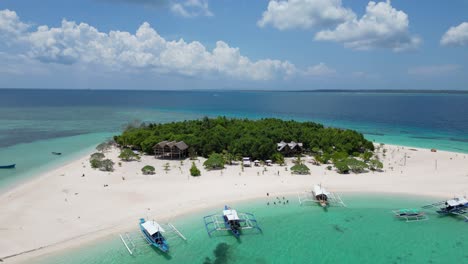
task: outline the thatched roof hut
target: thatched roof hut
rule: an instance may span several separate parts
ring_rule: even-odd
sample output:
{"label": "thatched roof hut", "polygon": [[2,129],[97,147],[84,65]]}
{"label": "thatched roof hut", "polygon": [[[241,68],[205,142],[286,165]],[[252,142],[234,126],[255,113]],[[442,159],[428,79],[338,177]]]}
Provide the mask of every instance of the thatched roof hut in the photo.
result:
{"label": "thatched roof hut", "polygon": [[188,153],[188,146],[185,142],[181,141],[180,142],[172,141],[171,142],[167,141],[163,141],[158,143],[153,147],[153,148],[155,155],[156,158],[171,158],[169,159],[178,158],[180,159],[186,157]]}

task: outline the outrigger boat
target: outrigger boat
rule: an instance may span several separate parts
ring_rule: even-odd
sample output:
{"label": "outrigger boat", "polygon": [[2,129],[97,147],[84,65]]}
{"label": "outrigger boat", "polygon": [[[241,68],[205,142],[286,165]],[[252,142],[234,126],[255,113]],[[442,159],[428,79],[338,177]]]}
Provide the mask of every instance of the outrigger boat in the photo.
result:
{"label": "outrigger boat", "polygon": [[[170,223],[160,225],[156,221],[152,220],[146,220],[141,218],[139,222],[140,232],[139,230],[140,236],[137,234],[132,234],[128,232],[119,235],[122,242],[130,255],[134,255],[138,245],[142,243],[148,245],[157,249],[164,253],[168,253],[169,249],[169,245],[168,240],[172,239],[176,236],[186,241],[186,237],[173,225]],[[140,237],[140,240],[137,238]]]}
{"label": "outrigger boat", "polygon": [[12,164],[10,165],[6,165],[0,166],[0,169],[11,169],[15,168],[16,164]]}
{"label": "outrigger boat", "polygon": [[261,232],[262,231],[257,222],[253,214],[249,213],[239,213],[235,210],[226,205],[225,206],[222,215],[213,214],[204,217],[205,226],[209,236],[211,237],[211,234],[216,231],[223,231],[221,230],[229,231],[237,238],[239,238],[242,230],[247,229],[255,229]]}
{"label": "outrigger boat", "polygon": [[395,215],[397,218],[404,219],[408,222],[421,221],[430,219],[425,215],[425,213],[417,209],[400,209],[398,210],[394,210],[392,211]]}
{"label": "outrigger boat", "polygon": [[149,244],[165,253],[169,251],[169,245],[164,236],[161,234],[165,232],[165,231],[158,223],[153,220],[146,220],[142,218],[140,220],[140,229],[143,235]]}
{"label": "outrigger boat", "polygon": [[441,215],[449,215],[460,216],[464,217],[466,223],[467,221],[468,223],[468,216],[464,215],[468,213],[468,201],[466,197],[456,197],[454,198],[449,200],[438,202],[431,204],[423,206],[423,208],[429,209],[432,208],[436,208],[436,212]]}
{"label": "outrigger boat", "polygon": [[328,191],[321,185],[314,185],[312,189],[312,191],[306,191],[302,194],[298,194],[298,199],[300,204],[302,205],[303,203],[310,202],[314,202],[319,204],[324,208],[325,208],[332,205],[346,207],[346,206],[339,195],[335,193],[332,193]]}

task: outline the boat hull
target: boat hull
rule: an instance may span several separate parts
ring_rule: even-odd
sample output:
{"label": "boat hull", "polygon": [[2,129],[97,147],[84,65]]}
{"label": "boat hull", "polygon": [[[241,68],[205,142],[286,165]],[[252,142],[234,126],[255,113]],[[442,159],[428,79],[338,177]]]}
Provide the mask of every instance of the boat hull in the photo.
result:
{"label": "boat hull", "polygon": [[16,164],[10,164],[12,165],[8,165],[0,166],[0,169],[14,169],[16,166]]}

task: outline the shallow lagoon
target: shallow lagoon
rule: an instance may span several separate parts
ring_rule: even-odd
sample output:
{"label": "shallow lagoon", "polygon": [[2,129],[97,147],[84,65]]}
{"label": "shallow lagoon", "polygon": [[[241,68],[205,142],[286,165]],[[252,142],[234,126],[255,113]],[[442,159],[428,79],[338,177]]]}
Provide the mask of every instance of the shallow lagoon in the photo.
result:
{"label": "shallow lagoon", "polygon": [[[409,223],[395,219],[390,210],[397,208],[418,207],[434,199],[419,197],[399,197],[345,194],[344,199],[349,208],[331,207],[326,211],[315,205],[299,205],[295,197],[286,197],[290,204],[271,205],[277,199],[273,197],[252,201],[233,204],[239,211],[254,212],[264,233],[248,232],[238,240],[226,233],[219,233],[216,237],[209,238],[203,224],[202,216],[220,211],[223,206],[171,220],[188,238],[187,243],[178,238],[170,240],[170,255],[164,255],[146,245],[138,245],[134,256],[129,255],[116,234],[77,249],[39,258],[36,262],[41,264],[64,263],[117,263],[121,264],[134,263],[464,263],[468,262],[468,236],[466,232],[467,224],[461,218],[441,217],[433,213],[429,213],[429,220]],[[135,219],[135,228],[131,234],[138,239],[137,224],[139,219]],[[265,205],[270,200],[270,205]]]}

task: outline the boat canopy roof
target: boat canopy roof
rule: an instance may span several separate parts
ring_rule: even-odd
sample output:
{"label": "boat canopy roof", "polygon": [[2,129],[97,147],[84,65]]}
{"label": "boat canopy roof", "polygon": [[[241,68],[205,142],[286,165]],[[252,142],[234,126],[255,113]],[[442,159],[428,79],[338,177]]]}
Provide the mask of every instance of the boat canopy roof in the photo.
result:
{"label": "boat canopy roof", "polygon": [[158,232],[165,232],[165,231],[158,223],[153,220],[149,220],[141,224],[144,229],[151,235],[152,235]]}
{"label": "boat canopy roof", "polygon": [[223,215],[226,216],[228,220],[240,220],[239,216],[238,215],[236,210],[228,209],[230,210],[223,210]]}
{"label": "boat canopy roof", "polygon": [[446,201],[447,205],[451,206],[455,206],[468,204],[468,200],[464,198],[453,198],[455,199],[448,200]]}
{"label": "boat canopy roof", "polygon": [[327,195],[327,197],[330,193],[324,188],[320,185],[314,185],[313,189],[314,195],[322,195],[320,194]]}

